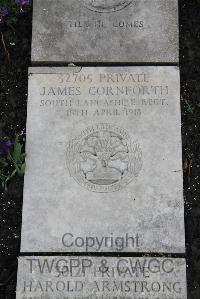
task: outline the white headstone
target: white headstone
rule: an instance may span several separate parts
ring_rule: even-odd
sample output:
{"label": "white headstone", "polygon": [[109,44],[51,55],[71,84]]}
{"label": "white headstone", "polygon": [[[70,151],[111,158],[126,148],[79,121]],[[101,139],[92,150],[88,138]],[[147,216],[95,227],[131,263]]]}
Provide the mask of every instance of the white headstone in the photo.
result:
{"label": "white headstone", "polygon": [[56,63],[77,62],[118,63],[126,62],[131,63],[135,62],[142,63],[178,63],[179,36],[178,23],[178,0],[75,0],[33,0],[33,31],[32,54],[32,61],[36,63]]}
{"label": "white headstone", "polygon": [[181,132],[179,81],[179,69],[175,67],[90,67],[78,68],[71,67],[67,68],[31,68],[29,78],[28,115],[27,126],[27,168],[25,178],[21,252],[76,252],[97,251],[168,252],[179,253],[185,251],[184,234],[184,209],[182,183]]}
{"label": "white headstone", "polygon": [[16,299],[26,299],[31,298],[44,299],[89,299],[87,298],[96,299],[107,299],[111,298],[120,299],[185,299],[187,298],[186,281],[186,267],[184,259],[161,258],[145,258],[121,257],[117,258],[109,257],[93,257],[83,256],[79,257],[75,256],[71,257],[67,256],[43,257],[29,256],[31,257],[22,257],[19,259],[18,278]]}

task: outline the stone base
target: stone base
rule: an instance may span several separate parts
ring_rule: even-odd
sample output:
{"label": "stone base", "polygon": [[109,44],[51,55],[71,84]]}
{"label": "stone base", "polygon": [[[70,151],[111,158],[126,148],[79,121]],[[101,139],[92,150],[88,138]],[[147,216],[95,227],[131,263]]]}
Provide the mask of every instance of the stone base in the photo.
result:
{"label": "stone base", "polygon": [[65,299],[124,299],[187,299],[186,282],[186,264],[184,259],[174,258],[119,257],[61,256],[50,256],[46,257],[36,256],[31,256],[27,257],[20,257],[19,261],[17,291],[16,299],[56,299],[60,298]]}

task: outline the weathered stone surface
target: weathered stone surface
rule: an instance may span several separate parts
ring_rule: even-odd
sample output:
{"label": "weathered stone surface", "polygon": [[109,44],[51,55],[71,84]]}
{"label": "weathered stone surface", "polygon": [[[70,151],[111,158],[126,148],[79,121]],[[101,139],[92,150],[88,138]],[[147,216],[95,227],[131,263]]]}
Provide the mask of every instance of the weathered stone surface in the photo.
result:
{"label": "weathered stone surface", "polygon": [[121,258],[103,257],[77,257],[61,256],[59,257],[20,257],[19,262],[17,292],[16,299],[26,299],[31,298],[44,299],[65,298],[70,299],[85,298],[104,299],[112,298],[119,299],[123,298],[142,299],[187,299],[186,280],[186,265],[184,259],[161,258],[135,258],[125,257]]}
{"label": "weathered stone surface", "polygon": [[182,187],[182,173],[179,69],[175,67],[116,67],[78,68],[71,67],[67,68],[30,68],[27,131],[27,169],[25,179],[22,236],[21,251],[26,252],[84,252],[89,251],[184,252],[184,209]]}
{"label": "weathered stone surface", "polygon": [[118,62],[153,62],[178,62],[178,0],[108,0],[56,0],[34,0],[33,27],[32,62],[95,62],[101,63]]}

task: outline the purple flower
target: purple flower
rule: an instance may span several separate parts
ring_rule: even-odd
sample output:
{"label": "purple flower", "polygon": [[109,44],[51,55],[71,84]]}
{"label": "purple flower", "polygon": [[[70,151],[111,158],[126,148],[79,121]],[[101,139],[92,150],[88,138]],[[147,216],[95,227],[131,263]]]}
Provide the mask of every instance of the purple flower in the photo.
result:
{"label": "purple flower", "polygon": [[6,7],[1,7],[0,10],[0,15],[4,17],[5,16],[7,16],[9,12],[8,13],[8,8]]}
{"label": "purple flower", "polygon": [[30,4],[30,0],[15,0],[15,3],[18,4],[23,5],[21,6],[25,5],[29,5]]}
{"label": "purple flower", "polygon": [[21,3],[22,1],[22,5],[29,5],[30,4],[30,0],[22,0]]}
{"label": "purple flower", "polygon": [[6,154],[9,150],[12,145],[12,142],[8,139],[4,139],[0,138],[0,155]]}

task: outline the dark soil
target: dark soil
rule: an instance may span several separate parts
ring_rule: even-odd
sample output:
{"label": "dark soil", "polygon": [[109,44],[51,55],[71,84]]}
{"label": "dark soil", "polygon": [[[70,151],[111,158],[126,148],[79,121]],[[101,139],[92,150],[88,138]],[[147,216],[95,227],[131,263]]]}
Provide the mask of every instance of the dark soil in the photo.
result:
{"label": "dark soil", "polygon": [[[14,30],[10,28],[2,28],[5,44],[10,56],[10,61],[9,61],[2,42],[2,37],[0,34],[0,136],[9,136],[12,140],[16,134],[20,134],[22,142],[24,137],[26,122],[26,115],[27,93],[28,68],[30,64],[31,36],[31,13],[28,15],[21,16]],[[20,243],[21,220],[21,216],[23,192],[23,178],[15,177],[10,184],[7,193],[0,190],[0,251],[1,255],[0,262],[0,299],[11,299],[15,298],[17,262],[17,256],[19,255]]]}
{"label": "dark soil", "polygon": [[[188,299],[200,299],[200,82],[200,0],[182,0],[180,3],[180,58],[181,80],[181,95],[183,152],[184,187],[185,205],[186,235],[188,274]],[[30,59],[31,37],[31,13],[20,18],[13,31],[11,28],[3,28],[4,39],[7,49],[10,54],[10,61],[9,63],[0,35],[0,135],[14,137],[16,133],[21,135],[21,139],[24,138],[26,119],[27,87],[28,75],[27,77],[28,68],[31,64]],[[20,242],[22,198],[23,190],[23,179],[15,177],[10,184],[7,192],[1,192],[0,207],[0,250],[1,254],[0,265],[0,299],[14,299],[15,295],[17,271],[17,258],[19,254]]]}

